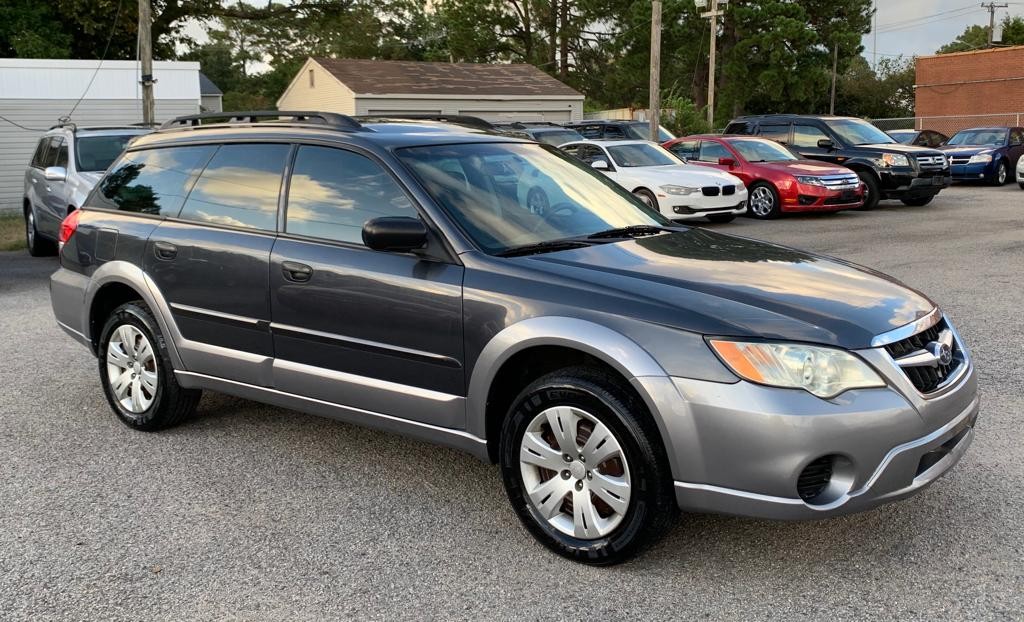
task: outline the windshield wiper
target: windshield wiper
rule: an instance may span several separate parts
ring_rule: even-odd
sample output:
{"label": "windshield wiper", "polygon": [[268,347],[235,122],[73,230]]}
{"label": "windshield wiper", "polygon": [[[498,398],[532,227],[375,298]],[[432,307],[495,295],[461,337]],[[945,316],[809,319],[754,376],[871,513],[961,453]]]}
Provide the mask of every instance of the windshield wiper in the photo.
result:
{"label": "windshield wiper", "polygon": [[521,256],[562,250],[566,250],[588,246],[592,245],[584,240],[576,239],[563,239],[561,240],[553,240],[511,247],[497,253],[496,256],[505,257]]}
{"label": "windshield wiper", "polygon": [[632,225],[599,232],[586,236],[586,239],[619,238],[635,237],[640,236],[651,235],[674,230],[673,228],[653,225]]}

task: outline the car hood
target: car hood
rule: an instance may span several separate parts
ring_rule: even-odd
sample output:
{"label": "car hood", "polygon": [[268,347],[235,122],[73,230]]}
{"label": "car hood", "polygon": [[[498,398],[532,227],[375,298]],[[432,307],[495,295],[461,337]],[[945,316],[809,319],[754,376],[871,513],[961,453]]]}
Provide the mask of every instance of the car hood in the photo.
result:
{"label": "car hood", "polygon": [[618,170],[632,177],[651,180],[654,184],[683,184],[696,186],[730,184],[742,186],[742,181],[737,177],[725,172],[694,165],[667,165],[669,166],[646,167],[627,167]]}
{"label": "car hood", "polygon": [[767,243],[694,228],[666,234],[521,258],[549,282],[558,281],[623,299],[621,311],[643,320],[707,335],[753,337],[818,343],[854,349],[869,347],[874,336],[915,321],[936,308],[926,296],[883,274],[847,262]]}
{"label": "car hood", "polygon": [[982,153],[989,153],[998,150],[998,147],[988,146],[982,146],[966,145],[958,146],[946,146],[939,148],[945,153],[950,156],[957,155],[974,155]]}
{"label": "car hood", "polygon": [[937,149],[912,145],[907,145],[899,143],[886,143],[884,144],[874,144],[856,145],[855,148],[876,151],[883,153],[896,153],[906,155],[910,157],[934,155],[941,154]]}
{"label": "car hood", "polygon": [[751,163],[757,166],[766,168],[771,170],[794,175],[806,175],[821,176],[851,174],[851,170],[845,167],[827,164],[822,163],[810,160],[794,160],[796,161],[773,162],[761,162]]}

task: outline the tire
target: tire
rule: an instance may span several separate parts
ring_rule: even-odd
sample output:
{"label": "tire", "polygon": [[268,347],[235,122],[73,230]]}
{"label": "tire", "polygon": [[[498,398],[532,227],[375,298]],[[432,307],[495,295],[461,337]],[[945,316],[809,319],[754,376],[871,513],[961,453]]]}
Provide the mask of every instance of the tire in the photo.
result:
{"label": "tire", "polygon": [[[107,399],[118,418],[129,427],[143,431],[155,431],[176,425],[194,412],[202,394],[200,390],[186,389],[178,384],[174,375],[165,340],[153,315],[142,301],[128,302],[115,309],[107,320],[101,333],[98,353],[100,379]],[[118,380],[111,381],[111,375],[119,372],[124,381],[117,390],[113,386]],[[147,378],[153,378],[149,384]]]}
{"label": "tire", "polygon": [[733,221],[736,217],[736,214],[716,214],[707,216],[708,220],[712,223],[728,223]]}
{"label": "tire", "polygon": [[920,197],[908,199],[901,199],[902,203],[908,206],[923,206],[928,204],[934,199],[934,195],[926,197]]}
{"label": "tire", "polygon": [[[537,540],[557,554],[588,565],[611,565],[627,560],[663,535],[678,514],[668,461],[655,424],[643,404],[614,377],[589,367],[571,367],[545,375],[526,387],[516,398],[502,426],[500,441],[500,462],[504,484],[511,504],[525,527]],[[552,419],[560,425],[575,423],[576,437],[565,437],[561,444],[553,435]],[[608,439],[592,449],[579,442],[589,428],[588,437]],[[565,443],[576,454],[568,461],[561,449]],[[590,466],[581,458],[591,456]],[[531,462],[522,461],[520,456],[528,456]],[[542,463],[554,468],[545,470]]]}
{"label": "tire", "polygon": [[996,170],[992,177],[988,180],[990,185],[997,186],[1004,186],[1008,177],[1008,168],[1005,160],[999,160]]}
{"label": "tire", "polygon": [[746,213],[751,217],[759,219],[773,219],[778,217],[781,212],[780,199],[778,193],[772,184],[765,182],[756,182],[749,187],[748,196],[748,209]]}
{"label": "tire", "polygon": [[659,205],[655,196],[651,191],[645,188],[639,188],[634,190],[632,194],[642,201],[650,208],[656,211],[660,211]]}
{"label": "tire", "polygon": [[1024,182],[1018,182],[1019,187],[1023,190],[1024,190]]}
{"label": "tire", "polygon": [[864,204],[856,209],[868,211],[873,209],[878,205],[880,198],[880,188],[878,180],[873,173],[865,171],[857,171],[857,175],[865,185],[865,193]]}
{"label": "tire", "polygon": [[25,234],[26,246],[30,255],[34,257],[53,256],[57,251],[57,245],[52,241],[39,234],[34,215],[34,212],[30,206],[24,209],[25,227]]}

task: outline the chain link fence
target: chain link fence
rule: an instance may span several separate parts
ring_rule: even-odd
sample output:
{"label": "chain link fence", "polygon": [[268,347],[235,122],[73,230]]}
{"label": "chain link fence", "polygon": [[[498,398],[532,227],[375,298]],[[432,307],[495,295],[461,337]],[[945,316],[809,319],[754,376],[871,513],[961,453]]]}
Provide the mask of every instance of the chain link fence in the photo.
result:
{"label": "chain link fence", "polygon": [[911,117],[897,118],[873,119],[872,123],[884,131],[908,129],[921,130],[931,130],[950,136],[963,129],[987,126],[1021,126],[1024,119],[1024,111],[1014,113],[975,115]]}

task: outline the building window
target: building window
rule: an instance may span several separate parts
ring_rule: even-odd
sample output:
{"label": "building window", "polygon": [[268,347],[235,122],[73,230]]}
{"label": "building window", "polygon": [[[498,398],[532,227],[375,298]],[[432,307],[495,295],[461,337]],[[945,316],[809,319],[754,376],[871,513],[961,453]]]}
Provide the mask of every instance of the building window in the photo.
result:
{"label": "building window", "polygon": [[309,86],[310,88],[314,88],[315,86],[314,70],[309,68],[308,72]]}

